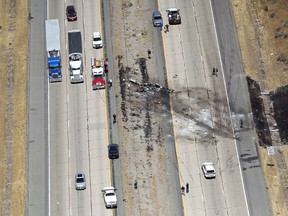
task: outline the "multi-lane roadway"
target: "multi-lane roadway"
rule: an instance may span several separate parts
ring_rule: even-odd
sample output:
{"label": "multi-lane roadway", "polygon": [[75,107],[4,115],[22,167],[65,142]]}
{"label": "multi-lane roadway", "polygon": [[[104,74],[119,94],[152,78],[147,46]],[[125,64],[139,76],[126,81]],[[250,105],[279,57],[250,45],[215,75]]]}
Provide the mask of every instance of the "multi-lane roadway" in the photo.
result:
{"label": "multi-lane roadway", "polygon": [[[102,18],[101,9],[108,13],[111,5],[106,2],[102,8],[99,1],[49,1],[46,8],[46,1],[32,1],[31,6],[30,61],[29,139],[29,197],[28,215],[112,215],[114,211],[105,209],[101,192],[102,187],[111,185],[111,167],[107,155],[107,146],[109,141],[118,141],[116,127],[110,124],[109,117],[115,109],[115,93],[111,91],[109,108],[105,90],[92,91],[90,71],[91,57],[104,58],[104,51],[92,49],[92,32],[97,31],[102,32]],[[183,202],[184,215],[249,215],[249,211],[255,213],[254,198],[261,207],[261,215],[269,215],[269,209],[260,168],[255,171],[257,175],[254,182],[249,181],[249,172],[243,177],[237,144],[235,140],[235,119],[231,119],[231,112],[229,105],[234,104],[234,112],[237,103],[233,103],[233,88],[230,84],[227,92],[227,76],[225,71],[229,69],[230,60],[225,54],[225,60],[222,56],[226,46],[230,48],[229,41],[223,42],[226,36],[216,32],[218,12],[228,12],[207,1],[195,1],[159,1],[158,5],[164,20],[167,24],[166,9],[172,7],[180,8],[183,22],[178,26],[170,26],[168,33],[160,32],[154,34],[163,45],[155,43],[153,49],[159,51],[163,58],[159,58],[166,67],[169,86],[175,92],[170,95],[178,163],[173,169],[179,168],[179,177],[181,185],[175,185],[179,188],[189,182],[190,190],[181,200],[176,200],[181,196],[175,195],[175,202]],[[44,21],[47,18],[60,20],[63,82],[47,85]],[[84,72],[85,80],[83,84],[70,84],[68,68],[68,50],[67,31],[77,29],[81,30],[84,59]],[[206,161],[215,162],[217,179],[206,180],[199,166]],[[75,191],[74,176],[77,171],[82,171],[86,174],[87,188],[82,191]],[[74,4],[78,14],[78,20],[74,22],[67,22],[65,11],[68,4]],[[122,206],[124,197],[120,189],[118,199],[120,203],[118,215],[129,215]],[[122,183],[119,161],[112,168],[117,168],[118,173],[114,183],[120,188]],[[110,20],[105,20],[106,38],[114,32],[109,27]],[[243,189],[250,188],[252,183],[259,188],[260,192],[250,193]],[[151,1],[151,8],[146,12],[150,22],[151,13],[158,8]],[[219,69],[218,76],[211,75],[213,66]],[[109,55],[113,57],[113,51],[109,43]],[[115,132],[109,137],[108,128]],[[245,87],[239,88],[245,96]],[[237,54],[229,57],[241,59]],[[254,140],[250,133],[251,140],[247,139],[246,143]],[[235,32],[231,32],[231,37],[236,37]],[[247,98],[240,98],[246,104]],[[224,5],[228,2],[217,0]],[[242,62],[236,61],[239,67]],[[219,50],[219,40],[222,44]],[[258,180],[260,185],[254,184]],[[233,18],[228,16],[228,21]]]}

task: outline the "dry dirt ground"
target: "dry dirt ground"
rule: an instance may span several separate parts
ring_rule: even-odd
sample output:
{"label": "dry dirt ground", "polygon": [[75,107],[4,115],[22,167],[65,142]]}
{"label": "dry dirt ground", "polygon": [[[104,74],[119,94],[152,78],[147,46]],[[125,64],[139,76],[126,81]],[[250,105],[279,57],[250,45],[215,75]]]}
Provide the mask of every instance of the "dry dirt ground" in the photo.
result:
{"label": "dry dirt ground", "polygon": [[[147,50],[151,48],[152,56],[154,53],[152,35],[152,31],[147,31],[151,26],[151,20],[147,18],[147,12],[150,6],[148,1],[113,0],[110,4],[113,5],[113,22],[112,27],[113,31],[112,35],[118,35],[112,38],[113,50],[113,55],[117,57],[113,62],[115,63],[114,67],[117,78],[120,82],[117,88],[117,117],[122,120],[117,122],[121,143],[121,155],[123,155],[121,162],[121,169],[123,182],[124,200],[126,215],[131,215],[135,216],[140,215],[171,215],[169,209],[163,201],[163,196],[168,197],[169,188],[167,182],[167,169],[166,164],[162,161],[167,161],[165,147],[163,143],[163,127],[159,125],[163,120],[162,116],[170,110],[161,102],[166,98],[168,102],[168,94],[157,90],[154,85],[141,87],[128,82],[131,78],[143,83],[157,83],[157,76],[155,62],[155,58],[147,59]],[[138,179],[138,190],[133,189],[133,180]],[[135,22],[135,17],[142,20],[142,22]]]}
{"label": "dry dirt ground", "polygon": [[[288,6],[288,0],[231,0],[233,10],[241,49],[245,73],[259,84],[260,92],[262,92],[258,98],[260,102],[257,107],[263,108],[265,126],[265,132],[258,130],[258,135],[261,134],[261,146],[259,146],[259,152],[261,156],[262,164],[265,175],[267,188],[269,192],[273,214],[276,215],[288,215],[288,174],[287,170],[288,162],[288,154],[287,137],[287,122],[287,103],[286,88],[280,90],[281,96],[277,95],[279,100],[273,100],[274,104],[272,104],[271,96],[276,92],[274,90],[279,91],[279,87],[288,85],[288,16],[287,10]],[[275,155],[269,157],[265,146],[275,146]],[[281,102],[282,109],[275,107],[275,104]]]}
{"label": "dry dirt ground", "polygon": [[2,91],[0,98],[0,204],[0,215],[6,216],[7,215],[24,215],[25,211],[26,177],[26,86],[27,57],[28,37],[28,4],[27,0],[2,0],[0,3],[0,56],[0,87]]}

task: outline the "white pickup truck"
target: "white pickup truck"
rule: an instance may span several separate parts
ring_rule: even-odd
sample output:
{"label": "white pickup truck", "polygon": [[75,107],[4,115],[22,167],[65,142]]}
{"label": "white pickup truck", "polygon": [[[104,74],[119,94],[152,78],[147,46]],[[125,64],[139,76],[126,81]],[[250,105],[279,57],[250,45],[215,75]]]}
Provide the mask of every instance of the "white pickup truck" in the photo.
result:
{"label": "white pickup truck", "polygon": [[103,198],[104,198],[105,207],[108,208],[117,208],[117,199],[115,191],[118,190],[113,187],[106,187],[102,189]]}

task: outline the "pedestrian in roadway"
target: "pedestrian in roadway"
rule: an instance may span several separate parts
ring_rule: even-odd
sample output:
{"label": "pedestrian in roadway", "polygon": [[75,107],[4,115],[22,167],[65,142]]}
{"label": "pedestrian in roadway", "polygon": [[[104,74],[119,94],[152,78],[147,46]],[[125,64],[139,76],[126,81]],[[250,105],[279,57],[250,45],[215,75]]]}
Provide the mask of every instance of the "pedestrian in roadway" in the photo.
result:
{"label": "pedestrian in roadway", "polygon": [[114,125],[117,121],[116,120],[116,114],[113,114],[113,123]]}
{"label": "pedestrian in roadway", "polygon": [[151,52],[150,48],[147,52],[148,54],[148,58],[151,59]]}
{"label": "pedestrian in roadway", "polygon": [[185,187],[183,185],[181,188],[181,194],[184,195],[185,195]]}
{"label": "pedestrian in roadway", "polygon": [[241,120],[240,118],[240,128],[243,128],[243,123],[244,123],[242,118]]}
{"label": "pedestrian in roadway", "polygon": [[163,25],[162,21],[161,23],[160,21],[160,29],[162,32]]}
{"label": "pedestrian in roadway", "polygon": [[[218,69],[214,67],[213,66],[212,73],[212,77],[214,75],[218,77],[218,73],[217,75]],[[217,69],[217,70],[216,71],[216,69]]]}
{"label": "pedestrian in roadway", "polygon": [[134,182],[134,189],[137,189],[138,187],[138,183],[137,178]]}
{"label": "pedestrian in roadway", "polygon": [[167,32],[169,32],[169,25],[167,24],[165,25],[166,31]]}
{"label": "pedestrian in roadway", "polygon": [[189,193],[189,183],[186,183],[186,193]]}
{"label": "pedestrian in roadway", "polygon": [[109,82],[109,86],[111,89],[112,85],[112,81],[113,83],[112,79],[109,79],[108,84]]}

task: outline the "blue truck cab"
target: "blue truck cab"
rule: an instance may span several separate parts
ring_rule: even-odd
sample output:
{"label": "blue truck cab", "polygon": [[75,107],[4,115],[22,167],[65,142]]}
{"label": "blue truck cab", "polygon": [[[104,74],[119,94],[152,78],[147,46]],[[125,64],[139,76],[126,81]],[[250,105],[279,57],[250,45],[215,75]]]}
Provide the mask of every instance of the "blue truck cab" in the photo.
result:
{"label": "blue truck cab", "polygon": [[61,62],[60,51],[56,50],[52,50],[54,51],[49,51],[48,63],[49,71],[49,80],[50,82],[61,81],[62,79],[61,66]]}

